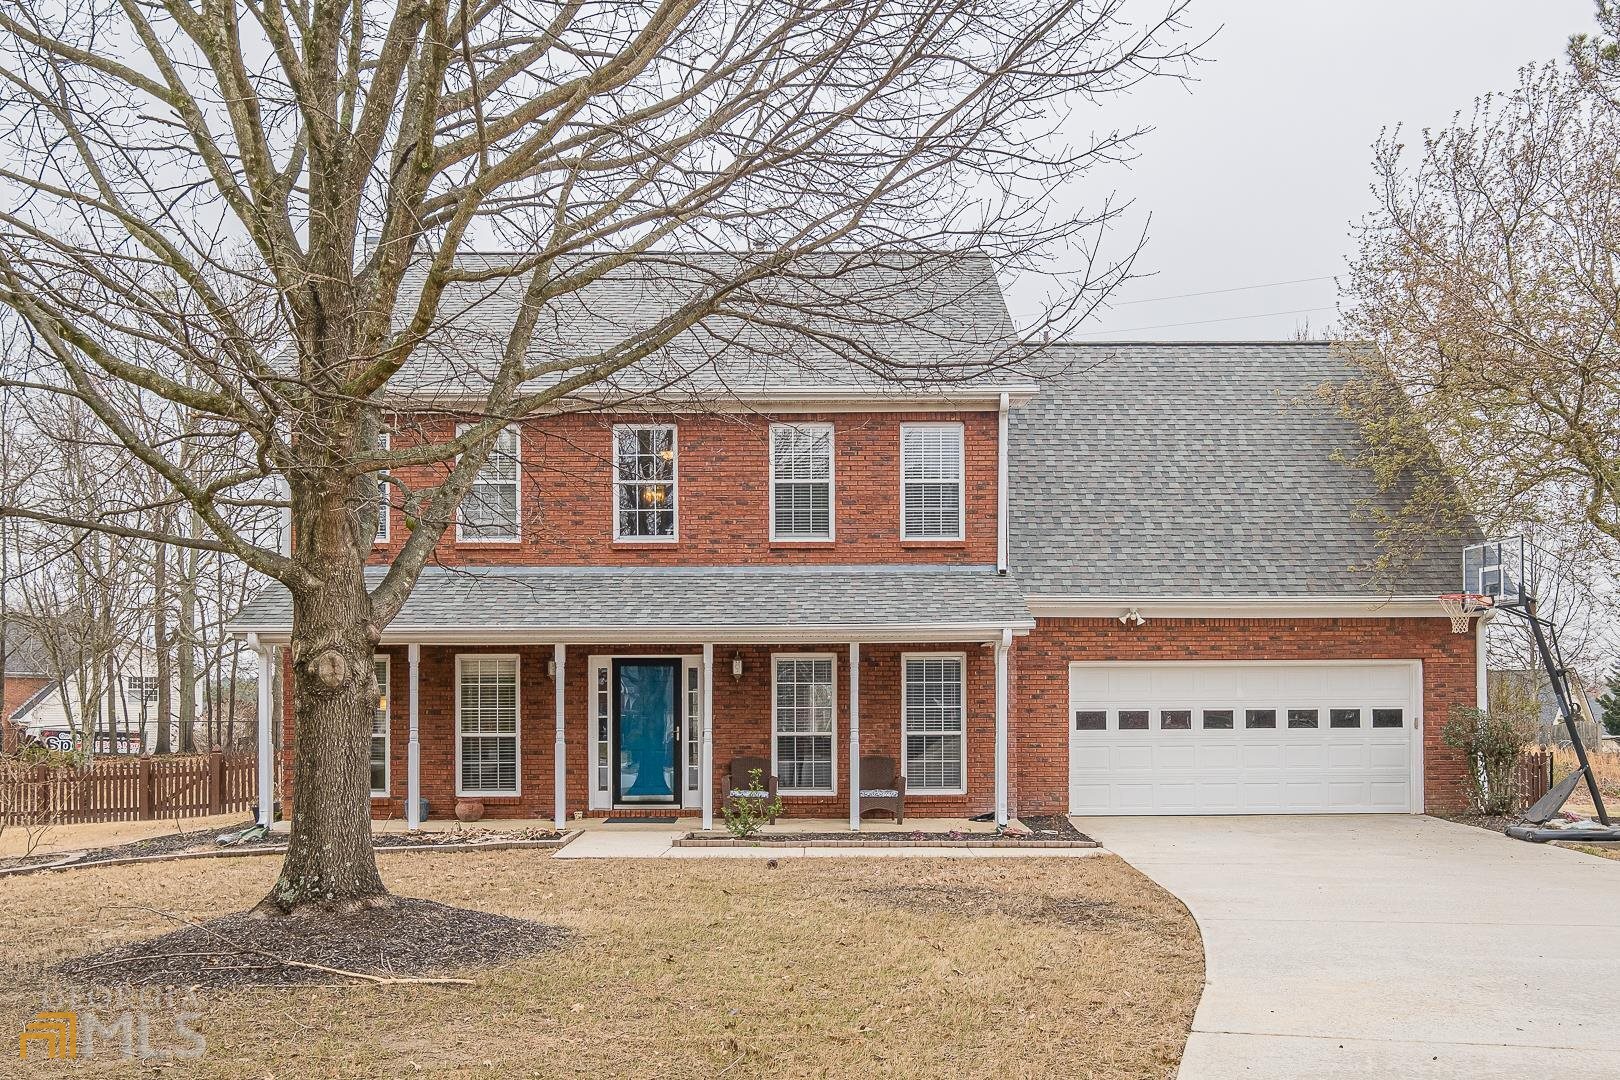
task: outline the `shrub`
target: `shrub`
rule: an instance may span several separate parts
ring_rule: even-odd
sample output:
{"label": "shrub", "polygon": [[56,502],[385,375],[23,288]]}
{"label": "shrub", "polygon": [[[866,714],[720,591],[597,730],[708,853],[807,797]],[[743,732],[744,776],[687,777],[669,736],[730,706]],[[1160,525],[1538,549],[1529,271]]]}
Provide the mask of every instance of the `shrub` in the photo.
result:
{"label": "shrub", "polygon": [[782,814],[782,805],[779,797],[767,797],[763,782],[763,772],[758,768],[749,771],[748,794],[730,795],[722,805],[721,811],[727,830],[738,839],[747,839],[755,834],[768,821]]}
{"label": "shrub", "polygon": [[1534,743],[1537,735],[1537,723],[1519,711],[1493,711],[1457,707],[1441,732],[1446,745],[1463,752],[1467,759],[1474,809],[1482,815],[1503,816],[1517,809],[1519,798],[1517,766],[1525,750]]}
{"label": "shrub", "polygon": [[43,765],[49,768],[77,768],[87,763],[88,756],[82,749],[64,750],[52,749],[39,742],[31,742],[20,747],[15,755],[16,762],[21,765]]}

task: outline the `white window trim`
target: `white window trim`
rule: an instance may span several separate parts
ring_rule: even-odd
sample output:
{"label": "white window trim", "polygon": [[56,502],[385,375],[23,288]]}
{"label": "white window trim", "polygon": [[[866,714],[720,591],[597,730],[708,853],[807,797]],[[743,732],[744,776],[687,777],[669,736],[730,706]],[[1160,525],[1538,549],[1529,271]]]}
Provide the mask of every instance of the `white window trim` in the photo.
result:
{"label": "white window trim", "polygon": [[[936,542],[951,543],[965,540],[966,516],[965,512],[966,458],[965,426],[959,422],[933,422],[929,423],[901,423],[900,428],[899,508],[901,540],[907,542]],[[958,530],[954,536],[910,535],[906,528],[906,491],[908,482],[906,478],[906,433],[914,429],[952,429],[958,432],[960,453],[958,483]]]}
{"label": "white window trim", "polygon": [[[379,490],[377,498],[379,515],[378,530],[373,539],[373,546],[390,542],[391,538],[391,520],[389,500],[387,496],[387,489],[384,485],[384,479],[391,473],[387,468],[378,470],[378,486]],[[385,452],[391,450],[391,434],[383,431],[378,438],[378,449]]]}
{"label": "white window trim", "polygon": [[[681,456],[678,425],[665,423],[643,423],[639,424],[615,424],[612,429],[612,471],[610,492],[611,534],[615,543],[630,544],[676,544],[680,537],[681,500],[680,470]],[[619,474],[619,448],[621,431],[667,430],[671,432],[671,449],[674,454],[670,487],[675,502],[672,534],[668,536],[653,536],[621,535],[618,501],[618,492],[623,483]]]}
{"label": "white window trim", "polygon": [[[454,704],[455,720],[455,780],[457,797],[484,798],[520,798],[522,791],[522,723],[521,656],[515,653],[478,653],[458,653],[455,658]],[[515,773],[516,785],[512,790],[492,790],[466,789],[461,786],[462,740],[461,678],[464,659],[497,660],[512,660],[515,664],[515,707],[516,723],[514,735]]]}
{"label": "white window trim", "polygon": [[[392,714],[391,671],[391,658],[385,654],[374,654],[373,663],[380,662],[384,667],[383,675],[382,696],[385,702],[384,710],[385,716],[383,742],[384,784],[381,789],[372,789],[370,793],[372,798],[387,798],[391,790],[391,736]],[[368,770],[370,758],[369,754],[371,742],[374,736],[368,736]]]}
{"label": "white window trim", "polygon": [[[769,479],[768,528],[770,541],[812,544],[836,542],[836,437],[834,423],[817,423],[797,424],[781,422],[771,424],[768,433],[768,463]],[[776,527],[776,436],[779,428],[814,433],[825,432],[828,439],[828,476],[826,481],[828,488],[829,529],[825,536],[789,534],[780,534]]]}
{"label": "white window trim", "polygon": [[816,660],[825,659],[831,661],[833,715],[830,735],[831,745],[831,786],[826,788],[791,788],[779,787],[780,794],[785,797],[807,797],[837,795],[838,753],[837,732],[839,719],[838,696],[838,658],[836,653],[812,652],[776,652],[771,654],[771,774],[780,777],[777,740],[779,735],[777,711],[778,660]]}
{"label": "white window trim", "polygon": [[[900,769],[907,774],[907,795],[930,796],[966,795],[967,791],[968,697],[968,668],[966,652],[938,651],[902,652],[900,660],[901,707],[899,720],[900,734]],[[906,740],[910,733],[906,725],[909,690],[909,681],[905,675],[909,660],[922,660],[954,657],[960,661],[962,714],[961,721],[961,773],[963,785],[952,788],[940,788],[922,787],[910,777],[906,762]],[[950,734],[945,731],[934,734]]]}
{"label": "white window trim", "polygon": [[[513,453],[515,468],[513,483],[514,489],[514,531],[510,536],[498,537],[469,537],[463,534],[459,503],[456,512],[456,543],[474,545],[485,544],[510,544],[520,542],[522,538],[522,441],[520,428],[513,426],[501,430],[511,430],[513,437]],[[456,430],[458,436],[474,425],[468,424],[458,424]]]}

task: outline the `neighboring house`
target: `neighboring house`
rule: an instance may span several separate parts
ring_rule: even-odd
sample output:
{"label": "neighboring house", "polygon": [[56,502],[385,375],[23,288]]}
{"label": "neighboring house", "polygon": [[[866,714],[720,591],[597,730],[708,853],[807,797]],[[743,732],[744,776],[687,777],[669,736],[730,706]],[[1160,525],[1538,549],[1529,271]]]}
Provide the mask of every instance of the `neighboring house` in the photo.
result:
{"label": "neighboring house", "polygon": [[[372,771],[375,814],[400,817],[414,784],[441,818],[462,798],[479,798],[493,817],[688,813],[712,819],[718,778],[738,755],[770,759],[789,816],[846,816],[862,754],[899,760],[911,815],[1413,812],[1464,808],[1463,762],[1439,737],[1450,708],[1480,701],[1476,634],[1452,635],[1435,596],[1458,588],[1457,540],[1438,541],[1392,583],[1372,583],[1362,567],[1380,553],[1363,503],[1394,505],[1369,476],[1334,457],[1357,446],[1356,429],[1313,391],[1352,372],[1322,343],[1054,344],[1031,357],[1034,374],[990,374],[941,386],[881,384],[850,365],[793,351],[724,355],[687,399],[552,414],[513,425],[401,613],[382,633]],[[964,347],[990,349],[1013,333],[1004,300],[987,269],[973,264],[892,290],[903,317],[868,327],[873,348],[946,371]],[[287,592],[277,585],[254,599],[232,629],[267,646],[286,643],[292,626]],[[557,317],[557,334],[589,342],[594,321],[640,311],[624,283]],[[409,530],[396,506],[381,529],[373,560],[381,570]],[[396,447],[421,423],[443,436],[455,421],[416,415],[393,425]],[[660,381],[655,370],[619,379],[622,393]],[[499,302],[477,308],[499,342]],[[415,729],[421,766],[413,784],[408,746]],[[293,716],[286,693],[283,751],[290,754]]]}
{"label": "neighboring house", "polygon": [[[154,752],[161,718],[157,712],[159,683],[156,673],[156,658],[149,648],[132,647],[121,651],[115,667],[116,688],[115,717],[109,720],[105,695],[95,705],[93,752],[131,754]],[[37,742],[53,749],[69,750],[83,746],[86,723],[80,684],[91,685],[89,673],[74,672],[63,678],[52,678],[20,706],[12,718],[25,742]],[[178,748],[178,683],[171,688],[169,718],[171,746]]]}
{"label": "neighboring house", "polygon": [[[1527,698],[1533,678],[1534,694],[1539,707],[1539,727],[1544,744],[1569,748],[1571,742],[1550,683],[1544,672],[1521,669],[1505,669],[1489,671],[1488,683],[1492,701],[1497,701],[1504,692],[1515,698]],[[1570,679],[1577,715],[1577,727],[1584,745],[1590,748],[1600,748],[1606,735],[1601,722],[1602,709],[1597,703],[1598,692],[1587,691],[1579,676],[1572,673]]]}

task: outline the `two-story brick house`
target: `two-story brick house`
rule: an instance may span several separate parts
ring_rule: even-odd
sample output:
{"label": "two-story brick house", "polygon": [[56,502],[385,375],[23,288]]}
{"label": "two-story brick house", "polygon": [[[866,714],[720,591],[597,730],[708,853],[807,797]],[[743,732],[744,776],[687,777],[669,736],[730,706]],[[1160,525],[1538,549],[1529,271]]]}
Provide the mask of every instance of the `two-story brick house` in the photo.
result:
{"label": "two-story brick house", "polygon": [[[1310,391],[1349,374],[1324,344],[1050,345],[1016,366],[957,379],[878,380],[830,363],[725,357],[673,392],[624,385],[509,429],[404,609],[382,635],[372,769],[375,814],[407,818],[418,794],[435,818],[476,797],[493,817],[715,813],[716,779],[738,755],[770,759],[789,816],[854,816],[853,778],[862,755],[885,754],[900,763],[910,815],[1227,812],[1415,812],[1459,803],[1461,766],[1437,736],[1449,708],[1476,703],[1476,637],[1452,635],[1434,596],[1454,586],[1446,543],[1406,566],[1392,585],[1355,568],[1378,554],[1366,503],[1389,505],[1368,476],[1335,460],[1356,434]],[[884,347],[937,374],[965,345],[1011,338],[1007,309],[989,272],[968,265],[955,280],[918,283],[908,315],[879,330]],[[274,645],[291,632],[286,594],[274,588],[255,600],[236,627]],[[423,412],[400,400],[389,433],[398,445],[446,434],[458,420],[450,407]],[[385,565],[409,528],[386,484],[373,562]],[[624,308],[602,302],[580,324]]]}

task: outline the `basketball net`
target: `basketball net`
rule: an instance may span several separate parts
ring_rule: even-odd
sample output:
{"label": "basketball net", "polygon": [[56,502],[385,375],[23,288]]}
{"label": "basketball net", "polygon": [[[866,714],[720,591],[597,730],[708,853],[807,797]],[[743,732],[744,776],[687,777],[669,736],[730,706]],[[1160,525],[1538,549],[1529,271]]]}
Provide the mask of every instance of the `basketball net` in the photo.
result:
{"label": "basketball net", "polygon": [[1439,595],[1437,599],[1445,614],[1450,618],[1452,633],[1461,634],[1468,632],[1472,618],[1479,614],[1482,610],[1491,606],[1491,599],[1485,595],[1466,593],[1450,593]]}

